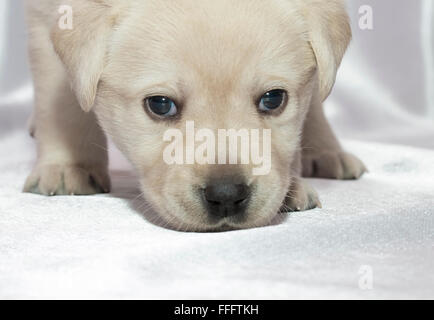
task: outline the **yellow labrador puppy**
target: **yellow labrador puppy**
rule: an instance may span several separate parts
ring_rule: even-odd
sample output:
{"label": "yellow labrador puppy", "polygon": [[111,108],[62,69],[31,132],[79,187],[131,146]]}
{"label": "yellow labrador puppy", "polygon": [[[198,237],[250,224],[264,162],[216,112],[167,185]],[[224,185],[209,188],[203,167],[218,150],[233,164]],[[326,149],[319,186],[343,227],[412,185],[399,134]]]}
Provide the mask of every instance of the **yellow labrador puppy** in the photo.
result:
{"label": "yellow labrador puppy", "polygon": [[[338,68],[351,37],[351,31],[343,3],[337,0],[79,0],[32,0],[27,3],[30,41],[30,54],[36,93],[35,111],[32,129],[38,145],[37,162],[23,190],[46,195],[85,195],[110,191],[108,168],[106,133],[136,168],[145,197],[161,217],[177,229],[199,231],[246,228],[266,225],[282,211],[307,210],[320,205],[317,194],[301,177],[316,177],[340,179],[356,179],[364,173],[365,167],[356,157],[343,151],[324,116],[322,105],[333,87]],[[208,161],[182,161],[192,147],[184,136],[192,125],[206,134],[195,138],[193,145],[218,130],[260,130],[257,148],[265,159],[265,152],[269,153],[269,170],[264,174],[254,174],[255,163],[243,161],[215,162],[210,150],[204,153]],[[168,141],[186,151],[166,161]],[[182,134],[177,143],[167,139],[169,130]],[[265,130],[271,133],[271,140],[266,140]],[[242,157],[242,151],[232,160]]]}

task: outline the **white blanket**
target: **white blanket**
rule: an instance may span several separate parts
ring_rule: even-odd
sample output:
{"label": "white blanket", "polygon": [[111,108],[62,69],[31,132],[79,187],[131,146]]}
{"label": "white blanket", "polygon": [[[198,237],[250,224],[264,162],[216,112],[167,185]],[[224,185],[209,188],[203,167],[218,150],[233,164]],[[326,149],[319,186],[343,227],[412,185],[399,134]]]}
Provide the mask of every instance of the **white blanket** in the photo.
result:
{"label": "white blanket", "polygon": [[[381,16],[383,4],[391,1],[362,1],[375,5],[379,32],[365,33],[357,29],[357,19],[354,23],[355,37],[353,46],[343,65],[335,92],[328,103],[327,110],[346,148],[364,160],[371,172],[358,181],[311,180],[322,200],[323,209],[290,214],[284,223],[264,228],[221,233],[184,233],[172,231],[151,223],[152,213],[140,214],[137,183],[117,151],[111,154],[113,194],[84,197],[44,197],[20,192],[34,160],[34,144],[25,131],[25,122],[31,106],[31,89],[23,53],[24,41],[19,2],[6,0],[7,12],[11,12],[10,27],[0,43],[13,48],[1,59],[0,88],[0,299],[27,298],[179,298],[219,299],[356,298],[434,298],[434,123],[429,115],[434,113],[431,95],[429,61],[417,59],[430,43],[422,45],[422,40],[406,60],[414,63],[402,63],[401,51],[387,59],[370,53],[363,45],[389,50],[405,39],[411,45],[418,34],[419,15],[405,24],[414,34],[406,37],[402,30],[389,31],[396,38],[383,35],[388,15]],[[407,17],[408,12],[422,12],[423,1],[399,1],[395,14]],[[357,17],[358,1],[352,1],[349,9],[352,17]],[[413,74],[414,69],[427,72]]]}

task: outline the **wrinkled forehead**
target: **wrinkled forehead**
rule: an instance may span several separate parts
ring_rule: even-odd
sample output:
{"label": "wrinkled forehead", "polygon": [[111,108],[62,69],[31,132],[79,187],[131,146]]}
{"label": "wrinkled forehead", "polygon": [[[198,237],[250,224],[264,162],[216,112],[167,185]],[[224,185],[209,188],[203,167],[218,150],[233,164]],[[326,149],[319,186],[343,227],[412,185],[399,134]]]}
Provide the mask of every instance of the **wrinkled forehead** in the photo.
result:
{"label": "wrinkled forehead", "polygon": [[142,1],[130,10],[129,14],[120,25],[114,36],[110,50],[109,67],[119,83],[126,83],[137,87],[132,89],[140,90],[148,85],[153,86],[160,84],[173,87],[183,84],[194,83],[195,88],[202,84],[212,90],[214,85],[221,89],[221,84],[233,88],[253,85],[247,82],[258,81],[257,85],[261,86],[261,81],[287,81],[289,86],[296,86],[302,83],[315,65],[314,56],[306,38],[303,22],[294,8],[287,5],[290,1],[236,0],[222,0],[218,1],[206,0],[186,0],[172,1],[162,0],[160,1]]}

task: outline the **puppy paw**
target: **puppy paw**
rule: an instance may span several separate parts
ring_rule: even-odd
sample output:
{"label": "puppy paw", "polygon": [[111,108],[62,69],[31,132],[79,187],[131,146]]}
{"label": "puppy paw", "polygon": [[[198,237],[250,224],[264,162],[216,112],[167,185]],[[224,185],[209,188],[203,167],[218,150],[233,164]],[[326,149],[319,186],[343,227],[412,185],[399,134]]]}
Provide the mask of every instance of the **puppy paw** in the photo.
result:
{"label": "puppy paw", "polygon": [[299,178],[295,178],[290,190],[287,195],[281,211],[289,212],[298,211],[303,211],[313,209],[318,207],[321,208],[322,206],[317,193],[308,183]]}
{"label": "puppy paw", "polygon": [[303,176],[306,177],[313,177],[333,179],[344,180],[352,180],[360,178],[367,170],[362,161],[352,154],[341,151],[323,151],[321,152],[308,152],[304,153],[302,158]]}
{"label": "puppy paw", "polygon": [[86,167],[71,165],[37,165],[27,179],[24,188],[24,192],[34,193],[48,196],[61,195],[88,195],[100,193],[108,193],[110,190],[110,179],[106,169],[91,167]]}

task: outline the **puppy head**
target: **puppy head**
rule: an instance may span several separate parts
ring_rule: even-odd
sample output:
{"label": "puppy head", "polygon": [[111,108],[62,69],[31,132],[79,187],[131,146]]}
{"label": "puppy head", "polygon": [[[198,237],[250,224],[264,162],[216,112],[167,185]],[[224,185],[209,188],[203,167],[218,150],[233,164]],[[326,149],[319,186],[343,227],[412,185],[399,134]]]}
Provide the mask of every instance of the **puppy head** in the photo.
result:
{"label": "puppy head", "polygon": [[[324,99],[333,85],[337,69],[350,37],[348,23],[341,4],[337,1],[292,1],[288,0],[258,1],[193,1],[129,1],[102,0],[81,3],[75,12],[76,20],[92,20],[93,28],[85,24],[87,29],[68,31],[54,31],[52,37],[55,48],[68,70],[79,102],[85,110],[94,109],[102,126],[137,169],[144,194],[161,216],[180,230],[218,230],[224,228],[241,228],[265,225],[276,216],[291,184],[291,168],[295,160],[305,116],[313,95],[318,94]],[[231,145],[220,130],[234,131],[239,139]],[[254,149],[263,162],[257,163],[251,158]],[[258,166],[267,170],[257,175]],[[230,153],[235,146],[239,147],[237,153]],[[225,144],[219,145],[224,136]]]}

